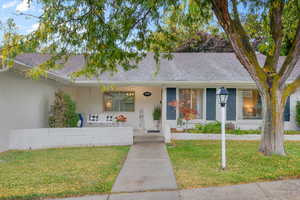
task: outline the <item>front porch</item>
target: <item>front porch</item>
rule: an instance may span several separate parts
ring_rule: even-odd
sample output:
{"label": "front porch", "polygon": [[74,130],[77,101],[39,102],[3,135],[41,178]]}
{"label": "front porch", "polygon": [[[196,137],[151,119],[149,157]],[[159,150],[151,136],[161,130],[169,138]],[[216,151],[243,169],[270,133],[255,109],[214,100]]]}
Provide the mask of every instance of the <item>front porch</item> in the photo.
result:
{"label": "front porch", "polygon": [[[156,107],[162,107],[162,88],[158,86],[106,86],[105,88],[101,88],[98,86],[83,86],[81,87],[67,87],[63,88],[63,91],[70,95],[77,105],[77,112],[83,116],[84,120],[83,127],[103,127],[108,126],[112,127],[127,126],[134,128],[134,135],[145,135],[149,133],[161,134],[161,120],[153,120],[153,113]],[[126,122],[117,122],[116,117],[121,115],[124,116]],[[95,120],[91,119],[91,117],[97,118]]]}
{"label": "front porch", "polygon": [[[194,125],[200,123],[204,124],[209,122],[220,121],[220,110],[216,95],[218,85],[214,84],[206,85],[197,84],[185,85],[178,85],[154,83],[129,85],[118,83],[114,85],[106,85],[102,87],[98,85],[91,85],[69,86],[62,89],[71,96],[77,104],[77,111],[83,115],[84,121],[84,127],[119,126],[124,126],[133,127],[133,136],[163,136],[166,142],[170,142],[171,136],[170,129],[178,128],[178,120],[185,118],[181,107],[193,110],[194,114],[189,121],[185,123],[185,127],[194,127]],[[258,92],[254,87],[246,86],[238,88],[231,85],[226,85],[230,93],[227,106],[227,122],[232,124],[239,129],[259,129],[262,121],[262,104]],[[290,106],[288,101],[285,117],[285,122],[286,129],[294,129],[295,124],[294,120],[290,120]],[[153,119],[153,112],[156,106],[161,108],[161,116],[159,121]],[[116,117],[121,115],[126,118],[126,123],[113,123]],[[91,115],[97,115],[102,123],[93,123],[90,119]]]}

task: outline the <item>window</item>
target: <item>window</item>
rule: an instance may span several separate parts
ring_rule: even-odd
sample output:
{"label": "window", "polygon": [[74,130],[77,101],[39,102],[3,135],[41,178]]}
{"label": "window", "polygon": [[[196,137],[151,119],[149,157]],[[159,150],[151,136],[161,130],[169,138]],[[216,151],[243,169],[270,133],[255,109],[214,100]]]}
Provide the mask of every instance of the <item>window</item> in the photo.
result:
{"label": "window", "polygon": [[179,89],[179,117],[183,118],[186,112],[190,112],[192,113],[190,117],[190,119],[202,119],[203,117],[202,112],[203,114],[203,89]]}
{"label": "window", "polygon": [[242,116],[239,118],[246,119],[262,119],[262,103],[261,98],[259,94],[258,90],[242,90],[241,93],[241,106]]}
{"label": "window", "polygon": [[123,112],[134,112],[135,102],[135,93],[130,91],[129,92],[125,92],[121,91],[123,92],[105,92],[104,95],[104,111]]}

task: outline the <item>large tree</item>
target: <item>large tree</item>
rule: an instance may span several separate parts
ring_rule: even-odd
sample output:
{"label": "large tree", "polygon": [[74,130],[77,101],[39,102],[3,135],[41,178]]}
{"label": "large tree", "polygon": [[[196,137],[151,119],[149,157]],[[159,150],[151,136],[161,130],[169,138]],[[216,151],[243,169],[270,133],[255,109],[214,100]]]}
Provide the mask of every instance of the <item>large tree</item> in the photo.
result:
{"label": "large tree", "polygon": [[[283,134],[283,111],[288,97],[300,87],[300,75],[291,82],[287,82],[295,67],[300,55],[300,0],[161,0],[103,0],[99,1],[85,0],[37,0],[44,10],[42,16],[30,16],[38,18],[40,24],[37,30],[27,35],[22,35],[7,33],[2,52],[2,61],[4,65],[12,65],[11,61],[17,54],[30,51],[46,52],[53,55],[50,60],[31,70],[31,75],[38,76],[50,69],[54,69],[63,66],[54,61],[60,59],[65,60],[71,55],[81,53],[86,57],[86,67],[72,75],[75,77],[83,75],[94,76],[105,71],[118,71],[118,65],[128,70],[136,66],[150,48],[154,52],[154,57],[158,61],[161,50],[173,46],[167,42],[176,40],[176,35],[172,34],[164,29],[164,16],[173,12],[175,17],[182,23],[195,30],[195,25],[202,25],[213,13],[229,40],[239,61],[248,72],[256,84],[263,101],[263,114],[264,122],[262,130],[262,138],[260,151],[267,155],[274,154],[284,155]],[[263,40],[267,50],[265,63],[261,66],[257,58],[256,53],[251,44],[252,36],[259,36]],[[279,61],[280,53],[283,45],[289,45],[287,55],[282,64]],[[159,32],[164,35],[165,40],[157,40],[154,33]],[[245,22],[244,17],[250,15],[257,16]],[[258,35],[249,30],[260,31]]]}
{"label": "large tree", "polygon": [[[263,104],[263,117],[264,121],[262,133],[262,139],[260,147],[260,151],[266,154],[276,154],[285,155],[283,139],[284,141],[284,124],[283,119],[284,107],[288,98],[300,85],[300,75],[291,83],[286,82],[293,71],[299,59],[300,53],[300,1],[290,1],[276,0],[256,2],[257,6],[261,6],[261,11],[266,12],[268,18],[262,22],[268,21],[267,30],[270,36],[269,41],[271,48],[267,55],[263,67],[259,63],[256,54],[250,43],[249,37],[242,25],[238,10],[238,2],[235,0],[231,0],[231,8],[232,12],[230,14],[228,1],[224,0],[212,0],[212,7],[220,25],[222,26],[233,46],[236,56],[255,82],[261,96]],[[288,53],[280,67],[279,61],[283,38],[290,31],[293,31],[293,41]],[[289,18],[290,12],[294,13],[296,18],[293,23]],[[286,26],[294,25],[295,21],[297,26],[289,31]],[[284,24],[288,21],[290,24]]]}

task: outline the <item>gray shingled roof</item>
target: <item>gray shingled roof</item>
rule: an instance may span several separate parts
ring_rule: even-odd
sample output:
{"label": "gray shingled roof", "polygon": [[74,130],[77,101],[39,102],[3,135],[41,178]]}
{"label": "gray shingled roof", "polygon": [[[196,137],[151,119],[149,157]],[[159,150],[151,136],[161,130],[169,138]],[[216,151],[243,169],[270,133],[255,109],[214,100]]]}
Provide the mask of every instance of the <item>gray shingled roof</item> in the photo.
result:
{"label": "gray shingled roof", "polygon": [[[158,73],[155,77],[153,74],[157,70],[157,66],[152,54],[150,54],[139,63],[138,68],[125,72],[120,66],[120,71],[112,76],[108,73],[103,74],[98,78],[104,82],[144,82],[155,81],[160,82],[171,81],[216,82],[252,82],[252,80],[247,72],[241,65],[234,53],[173,53],[174,56],[172,60],[161,59]],[[52,72],[57,76],[66,78],[73,72],[77,71],[83,67],[84,67],[84,57],[79,55],[71,57],[65,65],[65,68],[59,71]],[[19,55],[16,60],[30,66],[35,66],[49,59],[49,55],[33,53],[31,54],[27,54]],[[294,80],[296,76],[300,74],[300,63],[299,61],[289,80]],[[258,54],[259,63],[263,64],[265,57],[263,54]],[[76,80],[87,80],[84,76]],[[284,57],[280,57],[280,62],[284,61]]]}

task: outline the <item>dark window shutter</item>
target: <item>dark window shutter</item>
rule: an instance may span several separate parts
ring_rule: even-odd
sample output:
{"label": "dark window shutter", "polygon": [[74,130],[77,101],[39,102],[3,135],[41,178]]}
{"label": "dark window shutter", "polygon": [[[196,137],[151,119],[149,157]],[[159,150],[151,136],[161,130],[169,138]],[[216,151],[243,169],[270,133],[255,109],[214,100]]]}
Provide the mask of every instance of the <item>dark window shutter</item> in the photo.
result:
{"label": "dark window shutter", "polygon": [[216,120],[216,88],[207,88],[206,91],[206,120]]}
{"label": "dark window shutter", "polygon": [[236,120],[236,89],[234,88],[229,88],[227,89],[229,93],[226,109],[226,120]]}
{"label": "dark window shutter", "polygon": [[[173,106],[169,104],[172,102],[176,102],[176,88],[167,88],[167,120],[176,120],[176,106]],[[173,104],[176,105],[176,104],[177,103]]]}
{"label": "dark window shutter", "polygon": [[285,107],[284,114],[284,121],[290,121],[290,97],[288,97]]}

